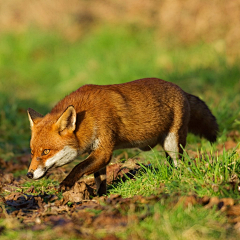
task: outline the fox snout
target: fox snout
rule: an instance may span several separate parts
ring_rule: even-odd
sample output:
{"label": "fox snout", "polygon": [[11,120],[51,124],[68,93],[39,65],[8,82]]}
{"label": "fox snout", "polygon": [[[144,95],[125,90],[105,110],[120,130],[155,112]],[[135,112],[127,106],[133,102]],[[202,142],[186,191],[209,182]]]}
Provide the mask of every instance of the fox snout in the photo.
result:
{"label": "fox snout", "polygon": [[35,170],[33,170],[30,166],[28,173],[27,172],[27,176],[29,179],[33,179],[36,180],[41,178],[46,174],[47,170],[47,169],[40,166]]}
{"label": "fox snout", "polygon": [[33,158],[28,171],[27,176],[29,179],[33,179],[36,180],[41,178],[46,174],[48,170],[54,167],[58,167],[62,166],[71,162],[77,157],[78,153],[77,149],[75,149],[69,146],[65,146],[64,148],[49,158],[44,160],[42,159],[40,160],[36,157]]}
{"label": "fox snout", "polygon": [[32,172],[28,172],[27,175],[28,178],[31,179],[33,178],[33,173]]}

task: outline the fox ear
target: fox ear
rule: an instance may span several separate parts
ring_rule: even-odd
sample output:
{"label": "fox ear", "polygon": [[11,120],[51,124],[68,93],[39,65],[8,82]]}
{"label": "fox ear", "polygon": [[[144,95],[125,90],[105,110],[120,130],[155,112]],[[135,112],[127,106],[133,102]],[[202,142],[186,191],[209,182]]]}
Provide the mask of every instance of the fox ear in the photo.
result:
{"label": "fox ear", "polygon": [[75,130],[76,126],[76,116],[77,116],[75,108],[71,105],[63,112],[63,113],[59,118],[56,123],[56,125],[58,129],[59,132],[61,132],[65,130],[72,132]]}
{"label": "fox ear", "polygon": [[32,128],[36,122],[42,118],[43,118],[43,115],[42,115],[34,110],[30,108],[28,108],[27,113],[28,113],[28,117],[30,122],[30,127]]}

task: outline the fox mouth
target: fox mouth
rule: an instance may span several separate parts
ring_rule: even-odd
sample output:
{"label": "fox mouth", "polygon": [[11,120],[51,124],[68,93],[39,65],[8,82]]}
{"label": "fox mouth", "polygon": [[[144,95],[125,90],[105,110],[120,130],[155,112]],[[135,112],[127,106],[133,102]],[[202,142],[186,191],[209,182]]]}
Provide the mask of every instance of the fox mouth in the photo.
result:
{"label": "fox mouth", "polygon": [[61,151],[57,153],[53,156],[47,159],[44,164],[39,165],[37,169],[36,170],[30,169],[31,170],[27,173],[27,177],[35,180],[43,178],[51,168],[57,168],[65,165],[71,162],[77,157],[78,153],[76,150],[71,147],[67,146],[65,146]]}
{"label": "fox mouth", "polygon": [[41,178],[45,177],[48,172],[49,171],[44,169],[44,171],[45,171],[43,175],[38,178],[39,179],[43,179]]}
{"label": "fox mouth", "polygon": [[50,170],[54,168],[56,168],[61,167],[56,165],[58,164],[54,163],[53,165],[47,168],[48,167],[38,168],[34,171],[32,171],[32,170],[27,173],[27,177],[30,179],[37,180],[41,179],[46,176],[49,171]]}
{"label": "fox mouth", "polygon": [[49,169],[43,168],[38,168],[34,171],[30,171],[27,173],[27,177],[30,179],[37,180],[42,178],[47,174],[48,170]]}

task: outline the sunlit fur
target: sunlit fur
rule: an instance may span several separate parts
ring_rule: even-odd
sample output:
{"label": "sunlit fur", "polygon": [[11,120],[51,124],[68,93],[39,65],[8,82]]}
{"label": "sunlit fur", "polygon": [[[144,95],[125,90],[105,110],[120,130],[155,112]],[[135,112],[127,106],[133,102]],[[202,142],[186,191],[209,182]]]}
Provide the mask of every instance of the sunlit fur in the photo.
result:
{"label": "sunlit fur", "polygon": [[[204,137],[212,142],[216,141],[218,129],[218,125],[215,118],[205,103],[197,97],[187,93],[175,84],[154,78],[147,78],[134,81],[122,84],[108,85],[103,86],[95,85],[85,85],[73,92],[57,103],[50,113],[44,116],[31,109],[28,110],[30,125],[32,130],[31,147],[33,154],[29,172],[34,172],[35,178],[40,176],[44,172],[51,167],[56,166],[60,166],[71,161],[79,154],[86,153],[90,154],[84,161],[78,164],[64,180],[60,185],[70,187],[84,175],[95,173],[99,187],[101,181],[99,177],[105,182],[104,174],[106,166],[109,164],[112,154],[115,149],[126,148],[139,148],[143,150],[148,150],[158,144],[162,146],[168,156],[170,156],[176,166],[186,144],[187,133],[190,132]],[[48,149],[51,151],[46,155],[42,154],[44,149]],[[27,175],[31,178],[31,173]],[[67,150],[64,148],[68,146]]]}
{"label": "sunlit fur", "polygon": [[46,172],[46,171],[54,166],[54,167],[58,167],[62,166],[71,162],[76,158],[78,154],[77,150],[71,147],[67,146],[66,145],[63,149],[58,152],[53,156],[52,157],[47,159],[45,163],[44,168],[42,165],[38,165],[37,169],[32,172],[33,174],[33,179],[38,179],[42,177]]}

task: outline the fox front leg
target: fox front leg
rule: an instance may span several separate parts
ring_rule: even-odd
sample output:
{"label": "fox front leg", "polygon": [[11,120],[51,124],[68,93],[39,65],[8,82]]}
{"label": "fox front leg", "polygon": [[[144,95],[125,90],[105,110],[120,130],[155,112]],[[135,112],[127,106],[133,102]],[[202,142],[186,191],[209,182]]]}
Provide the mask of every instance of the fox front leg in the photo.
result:
{"label": "fox front leg", "polygon": [[[66,178],[60,183],[60,187],[59,190],[64,191],[69,190],[82,176],[91,174],[95,173],[95,178],[96,180],[100,175],[101,179],[104,174],[104,170],[110,161],[111,159],[112,154],[112,150],[110,151],[103,151],[99,149],[97,149],[90,154],[87,159],[75,166]],[[105,194],[106,190],[106,180],[102,179],[101,183],[99,184],[98,193],[101,194]],[[96,181],[96,182],[98,186],[99,181],[97,179]]]}
{"label": "fox front leg", "polygon": [[97,188],[97,193],[99,196],[106,195],[107,191],[106,182],[106,167],[105,167],[99,171],[95,173],[94,174],[95,181]]}

